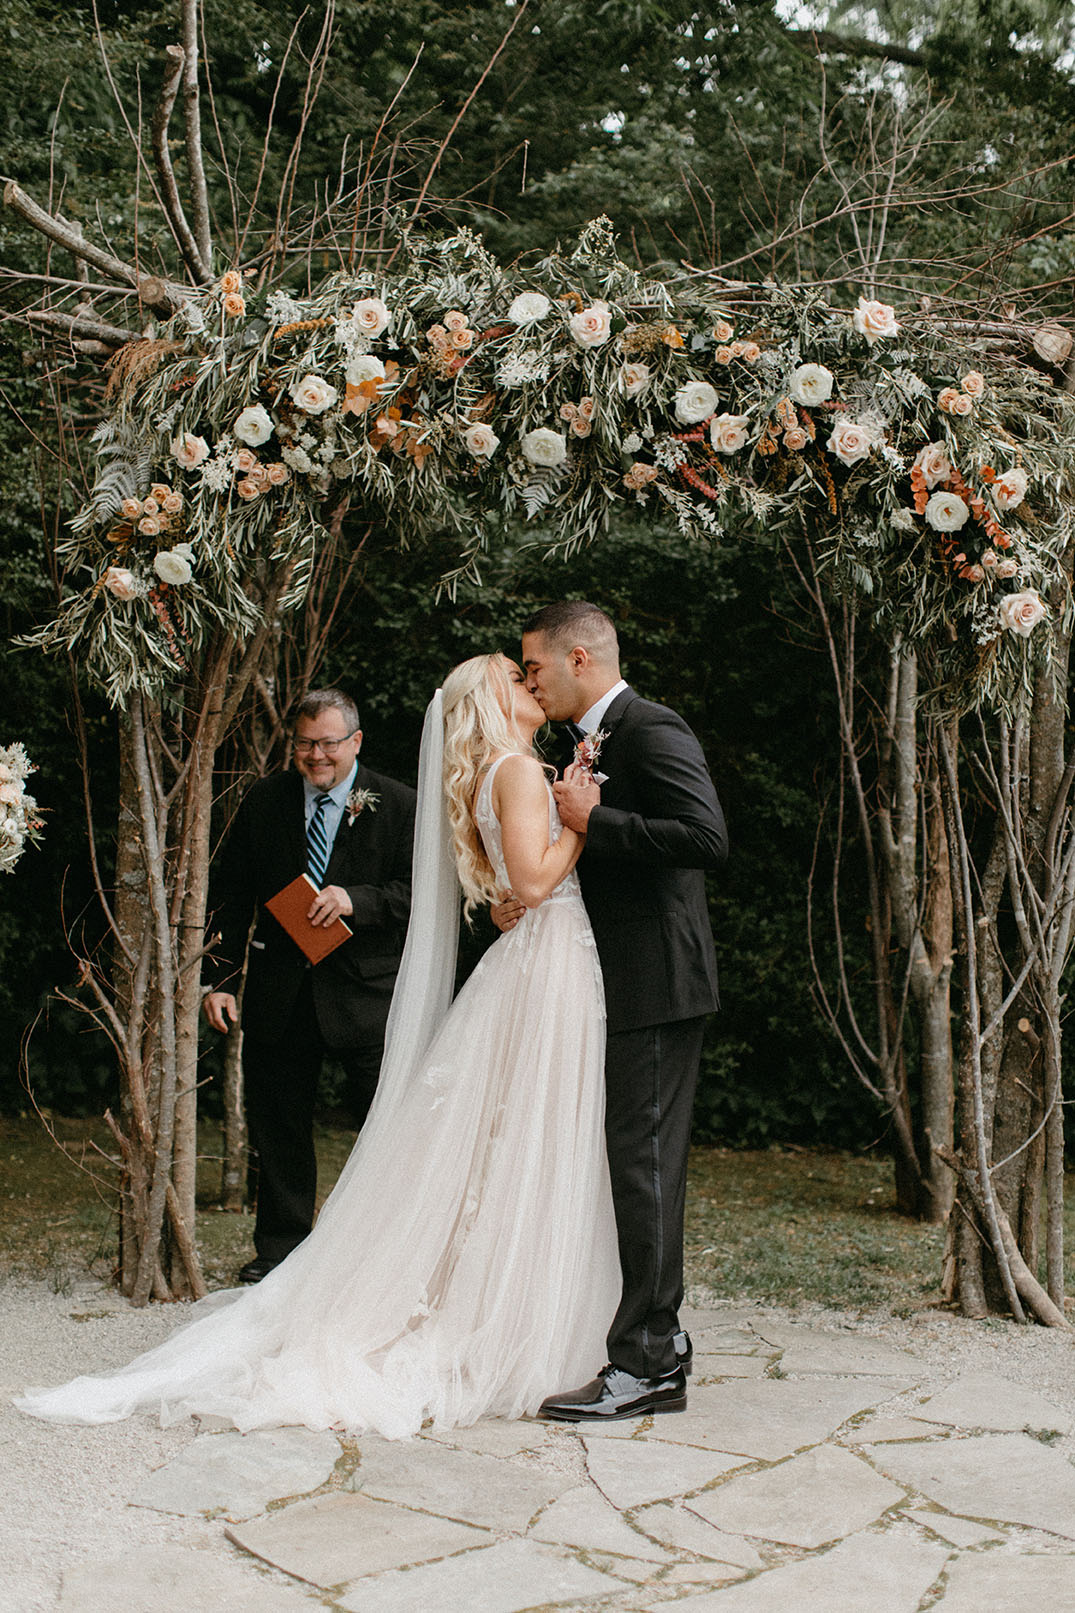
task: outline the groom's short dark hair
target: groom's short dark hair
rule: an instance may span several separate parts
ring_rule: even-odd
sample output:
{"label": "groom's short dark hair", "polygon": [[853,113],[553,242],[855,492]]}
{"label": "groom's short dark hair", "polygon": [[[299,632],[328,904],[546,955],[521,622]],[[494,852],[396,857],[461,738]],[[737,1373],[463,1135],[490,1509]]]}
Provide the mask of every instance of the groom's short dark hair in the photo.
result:
{"label": "groom's short dark hair", "polygon": [[570,600],[551,603],[538,611],[527,621],[522,630],[524,634],[540,633],[551,645],[565,653],[576,645],[586,648],[601,661],[618,660],[618,641],[615,627],[608,615],[598,607],[586,601]]}

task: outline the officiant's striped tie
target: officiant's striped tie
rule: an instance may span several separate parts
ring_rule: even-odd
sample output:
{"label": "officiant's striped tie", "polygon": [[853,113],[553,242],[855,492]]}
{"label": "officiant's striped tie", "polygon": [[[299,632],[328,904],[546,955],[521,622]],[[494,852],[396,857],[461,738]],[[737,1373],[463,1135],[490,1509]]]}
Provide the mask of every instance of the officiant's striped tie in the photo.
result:
{"label": "officiant's striped tie", "polygon": [[323,888],[323,883],[329,857],[329,848],[324,819],[325,808],[332,798],[330,794],[322,793],[316,797],[315,810],[311,818],[307,831],[307,872],[319,891]]}

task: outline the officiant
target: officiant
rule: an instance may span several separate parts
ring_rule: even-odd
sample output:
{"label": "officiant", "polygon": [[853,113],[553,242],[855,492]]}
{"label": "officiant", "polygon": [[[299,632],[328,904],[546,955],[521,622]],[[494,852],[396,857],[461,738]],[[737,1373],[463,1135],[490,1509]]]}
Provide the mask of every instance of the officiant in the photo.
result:
{"label": "officiant", "polygon": [[[239,1271],[240,1282],[259,1282],[311,1231],[317,1190],[313,1121],[319,1076],[326,1053],[341,1062],[347,1079],[347,1104],[356,1127],[361,1127],[374,1094],[383,1048],[386,1020],[408,922],[415,791],[361,763],[362,732],[356,703],[340,689],[311,690],[297,709],[291,737],[292,768],[256,781],[242,800],[210,883],[210,934],[219,936],[206,960],[204,1011],[212,1028],[225,1033],[238,1017],[237,992],[249,935],[249,961],[242,1001],[242,1062],[250,1143],[258,1158],[255,1257]],[[318,932],[334,935],[341,919],[352,933],[314,965],[265,905],[304,872],[312,882],[305,916]]]}

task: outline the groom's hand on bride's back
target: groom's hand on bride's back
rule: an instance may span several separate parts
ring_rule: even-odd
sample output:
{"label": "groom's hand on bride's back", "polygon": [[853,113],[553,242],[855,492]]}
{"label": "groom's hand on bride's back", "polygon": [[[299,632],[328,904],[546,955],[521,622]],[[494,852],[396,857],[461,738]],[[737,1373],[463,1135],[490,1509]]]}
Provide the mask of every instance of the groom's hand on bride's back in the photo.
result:
{"label": "groom's hand on bride's back", "polygon": [[527,910],[524,904],[510,893],[499,902],[491,904],[489,911],[492,922],[501,933],[507,933],[517,924]]}

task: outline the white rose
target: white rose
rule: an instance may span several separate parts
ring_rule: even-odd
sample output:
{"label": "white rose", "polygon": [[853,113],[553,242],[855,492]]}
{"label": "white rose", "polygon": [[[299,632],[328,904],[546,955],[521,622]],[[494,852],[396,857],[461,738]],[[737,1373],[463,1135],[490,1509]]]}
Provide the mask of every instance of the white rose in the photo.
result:
{"label": "white rose", "polygon": [[234,423],[232,430],[234,435],[241,441],[251,447],[261,446],[272,435],[273,423],[266,410],[260,405],[250,406],[243,410]]}
{"label": "white rose", "polygon": [[692,381],[679,388],[673,399],[676,418],[682,424],[697,424],[712,415],[718,403],[718,395],[714,387],[703,381]]}
{"label": "white rose", "polygon": [[345,373],[347,382],[355,387],[372,380],[380,382],[385,379],[385,367],[381,360],[370,354],[360,354],[352,358],[347,365]]}
{"label": "white rose", "polygon": [[487,424],[477,423],[466,428],[463,433],[464,442],[468,451],[476,458],[489,459],[500,444],[500,439]]}
{"label": "white rose", "polygon": [[563,435],[548,428],[537,428],[523,435],[520,445],[524,457],[533,465],[548,468],[556,467],[564,463],[567,457],[566,439]]}
{"label": "white rose", "polygon": [[922,448],[916,456],[912,464],[921,471],[924,483],[929,490],[950,478],[952,468],[943,443],[938,441],[929,443]]}
{"label": "white rose", "polygon": [[202,463],[209,453],[209,447],[204,438],[186,433],[172,440],[171,449],[173,457],[183,469],[192,470]]}
{"label": "white rose", "polygon": [[1028,637],[1038,622],[1042,620],[1046,613],[1045,606],[1035,590],[1029,589],[1020,593],[1004,596],[999,605],[999,614],[1002,627],[1023,637]]}
{"label": "white rose", "polygon": [[352,318],[354,323],[365,336],[372,338],[382,333],[391,321],[391,314],[385,303],[377,297],[370,297],[358,301],[352,311]]}
{"label": "white rose", "polygon": [[154,556],[153,567],[157,575],[163,582],[173,585],[181,585],[189,582],[192,577],[192,569],[190,563],[184,556],[173,551],[161,551]]}
{"label": "white rose", "polygon": [[963,499],[951,493],[939,492],[931,495],[926,505],[924,513],[926,522],[935,530],[941,532],[951,532],[959,530],[969,518],[970,511]]}
{"label": "white rose", "polygon": [[569,321],[569,328],[576,342],[582,347],[596,347],[604,344],[611,336],[611,315],[606,303],[599,301],[572,316]]}
{"label": "white rose", "polygon": [[714,450],[724,454],[732,454],[743,448],[748,440],[749,416],[735,416],[725,413],[714,418],[710,425],[710,440]]}
{"label": "white rose", "polygon": [[291,396],[299,408],[307,414],[321,414],[335,403],[338,395],[336,389],[324,379],[314,374],[308,374],[300,380],[293,383],[289,390]]}
{"label": "white rose", "polygon": [[1028,487],[1028,475],[1022,468],[1014,467],[996,478],[992,485],[994,498],[999,508],[1006,511],[1014,509],[1024,500]]}
{"label": "white rose", "polygon": [[846,465],[853,465],[868,457],[875,441],[875,433],[868,427],[845,417],[838,420],[834,426],[827,445],[829,450]]}
{"label": "white rose", "polygon": [[548,298],[537,292],[523,292],[516,296],[509,308],[507,318],[517,325],[525,325],[542,319],[549,312],[551,304]]}
{"label": "white rose", "polygon": [[796,403],[808,407],[816,406],[828,400],[832,393],[834,382],[833,374],[823,365],[810,363],[799,366],[792,374],[789,381],[789,394]]}
{"label": "white rose", "polygon": [[858,306],[853,315],[854,329],[865,336],[870,345],[880,337],[894,337],[900,328],[895,318],[894,310],[891,306],[859,296]]}
{"label": "white rose", "polygon": [[619,377],[620,388],[627,398],[639,397],[651,384],[652,374],[649,366],[641,362],[630,362],[623,365]]}

